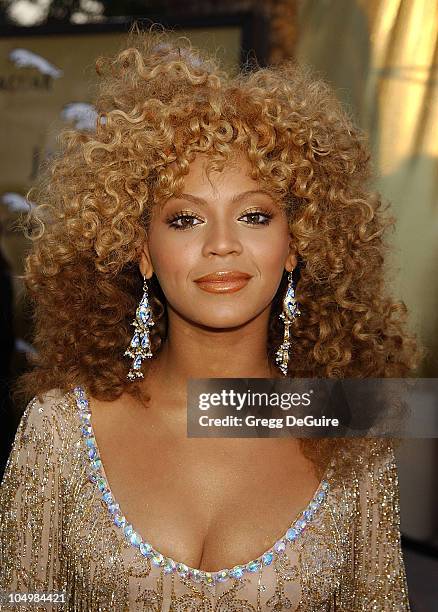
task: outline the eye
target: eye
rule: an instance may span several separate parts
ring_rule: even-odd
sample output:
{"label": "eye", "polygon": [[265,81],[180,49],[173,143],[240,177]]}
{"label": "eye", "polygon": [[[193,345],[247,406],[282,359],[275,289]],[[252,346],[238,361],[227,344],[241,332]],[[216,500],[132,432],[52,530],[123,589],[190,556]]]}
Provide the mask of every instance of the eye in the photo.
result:
{"label": "eye", "polygon": [[[247,222],[251,225],[268,225],[273,217],[272,213],[266,210],[257,209],[253,211],[249,211],[242,216],[241,219],[245,217],[253,219]],[[260,217],[264,217],[264,220],[260,220]],[[259,219],[257,222],[257,217]]]}
{"label": "eye", "polygon": [[[203,221],[201,219],[189,211],[182,210],[175,213],[166,219],[166,223],[173,229],[178,230],[185,230],[193,227],[198,224],[193,223],[193,220]],[[273,217],[272,213],[266,210],[260,209],[257,209],[248,211],[238,219],[248,219],[246,223],[253,226],[268,225]]]}
{"label": "eye", "polygon": [[187,211],[179,211],[166,219],[166,223],[171,227],[176,230],[184,230],[194,226],[195,225],[189,221],[197,218],[199,221],[203,221],[199,218]]}

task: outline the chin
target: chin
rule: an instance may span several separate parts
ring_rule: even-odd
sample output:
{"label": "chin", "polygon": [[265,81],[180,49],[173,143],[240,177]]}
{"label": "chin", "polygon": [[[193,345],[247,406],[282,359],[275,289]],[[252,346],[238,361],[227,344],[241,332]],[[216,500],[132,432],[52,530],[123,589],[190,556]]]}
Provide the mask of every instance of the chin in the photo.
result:
{"label": "chin", "polygon": [[196,324],[201,325],[204,327],[215,329],[230,329],[240,327],[251,321],[258,313],[242,313],[239,317],[234,308],[234,311],[228,312],[210,312],[204,317],[200,317],[198,311],[196,318],[191,320]]}

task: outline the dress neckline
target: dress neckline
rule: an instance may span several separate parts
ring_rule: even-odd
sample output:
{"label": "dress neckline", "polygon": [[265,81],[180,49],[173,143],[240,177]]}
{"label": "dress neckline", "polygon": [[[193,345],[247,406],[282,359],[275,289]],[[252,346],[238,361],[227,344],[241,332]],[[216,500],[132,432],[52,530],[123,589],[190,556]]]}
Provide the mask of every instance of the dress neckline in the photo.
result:
{"label": "dress neckline", "polygon": [[195,583],[202,583],[211,587],[218,583],[233,579],[242,580],[245,576],[256,573],[264,566],[269,566],[279,557],[285,554],[286,548],[302,537],[307,527],[313,520],[327,500],[330,489],[329,479],[333,473],[334,458],[329,464],[314,494],[304,510],[297,513],[294,519],[282,537],[270,548],[256,558],[246,563],[216,571],[208,571],[190,567],[162,554],[139,534],[126,519],[110,488],[97,444],[91,420],[91,411],[86,393],[83,386],[76,386],[73,390],[73,394],[79,414],[80,430],[87,457],[88,472],[89,480],[98,488],[102,500],[107,509],[113,523],[121,530],[125,539],[156,567],[161,568],[166,575],[174,573]]}

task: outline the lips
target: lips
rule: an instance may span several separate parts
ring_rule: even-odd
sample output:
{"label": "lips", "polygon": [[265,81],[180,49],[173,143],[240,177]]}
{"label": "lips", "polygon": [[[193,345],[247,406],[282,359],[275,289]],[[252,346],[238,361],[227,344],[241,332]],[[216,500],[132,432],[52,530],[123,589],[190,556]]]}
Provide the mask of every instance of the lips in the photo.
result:
{"label": "lips", "polygon": [[221,271],[205,275],[195,280],[199,287],[205,291],[213,293],[230,293],[241,290],[247,284],[251,277],[251,275],[247,273],[239,271]]}
{"label": "lips", "polygon": [[244,272],[238,271],[220,271],[205,275],[195,280],[195,282],[221,282],[235,280],[248,279],[252,276]]}

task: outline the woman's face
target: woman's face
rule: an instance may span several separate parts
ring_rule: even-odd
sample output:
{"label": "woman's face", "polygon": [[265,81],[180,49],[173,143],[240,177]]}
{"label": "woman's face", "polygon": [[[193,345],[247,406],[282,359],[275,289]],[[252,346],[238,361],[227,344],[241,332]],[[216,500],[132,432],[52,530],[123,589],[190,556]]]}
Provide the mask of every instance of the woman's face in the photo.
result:
{"label": "woman's face", "polygon": [[[227,162],[222,172],[211,172],[209,181],[204,169],[207,158],[200,153],[191,164],[184,181],[183,195],[170,197],[161,209],[157,208],[150,224],[140,263],[140,272],[149,279],[154,271],[168,303],[169,309],[188,321],[212,328],[229,328],[245,324],[269,308],[279,286],[284,269],[291,270],[296,266],[295,256],[289,248],[290,239],[286,214],[259,182],[249,177],[250,163],[243,157],[234,163]],[[247,279],[230,279],[226,282],[201,283],[196,279],[219,272],[234,272],[248,275]]]}

